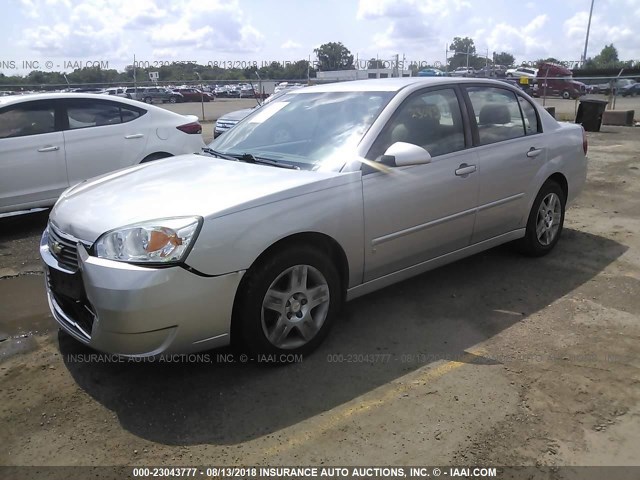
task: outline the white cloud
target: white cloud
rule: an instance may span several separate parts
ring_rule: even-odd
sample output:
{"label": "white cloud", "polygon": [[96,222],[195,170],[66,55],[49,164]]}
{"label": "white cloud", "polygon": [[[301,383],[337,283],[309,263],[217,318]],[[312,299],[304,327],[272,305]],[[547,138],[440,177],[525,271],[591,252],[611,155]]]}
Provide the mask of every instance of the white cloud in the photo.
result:
{"label": "white cloud", "polygon": [[289,39],[281,45],[282,50],[283,49],[300,49],[302,45],[299,43],[293,40]]}
{"label": "white cloud", "polygon": [[[613,43],[618,50],[620,59],[631,58],[633,54],[638,52],[637,45],[637,17],[628,16],[613,24],[609,23],[603,16],[593,13],[589,39],[588,57],[592,57],[598,54],[605,45]],[[572,51],[583,52],[589,13],[586,10],[576,13],[563,23],[568,46]],[[640,6],[640,2],[633,0],[627,0],[630,6]]]}
{"label": "white cloud", "polygon": [[133,52],[125,51],[130,43],[148,43],[153,51],[182,47],[192,47],[199,50],[233,53],[259,51],[265,38],[252,24],[240,7],[238,0],[210,0],[204,3],[197,0],[186,0],[180,3],[167,0],[111,0],[108,7],[100,0],[83,0],[72,5],[70,0],[20,0],[24,13],[31,17],[47,18],[47,22],[26,30],[22,44],[29,50],[47,55],[68,58],[94,57],[98,55],[111,59],[132,57]]}
{"label": "white cloud", "polygon": [[375,50],[364,54],[367,56],[372,53],[380,54],[382,58],[398,53],[408,53],[421,58],[411,58],[407,61],[433,61],[441,57],[443,61],[444,46],[452,38],[447,38],[453,30],[451,23],[454,14],[469,10],[471,4],[466,0],[359,0],[357,16],[359,20],[377,21],[379,26],[383,20],[387,26],[381,32],[372,34],[372,45],[367,48]]}
{"label": "white cloud", "polygon": [[547,15],[538,15],[527,24],[522,26],[514,25],[503,22],[491,27],[487,35],[485,36],[487,45],[490,52],[494,51],[499,52],[505,51],[510,53],[519,58],[530,60],[546,56],[551,47],[551,43],[544,35],[543,28],[549,20]]}
{"label": "white cloud", "polygon": [[422,15],[433,15],[443,17],[450,16],[453,12],[458,12],[464,9],[471,8],[470,2],[466,0],[359,0],[357,19],[364,19],[389,18],[393,19],[413,17],[417,14]]}

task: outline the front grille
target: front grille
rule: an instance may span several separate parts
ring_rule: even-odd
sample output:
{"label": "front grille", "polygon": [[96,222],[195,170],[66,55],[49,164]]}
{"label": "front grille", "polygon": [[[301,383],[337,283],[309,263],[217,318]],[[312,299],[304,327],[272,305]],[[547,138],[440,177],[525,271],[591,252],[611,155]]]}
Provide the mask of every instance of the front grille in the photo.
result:
{"label": "front grille", "polygon": [[61,265],[72,271],[76,271],[78,269],[77,246],[78,240],[67,234],[65,234],[59,230],[50,222],[48,228],[49,232],[48,245],[50,252],[59,263]]}
{"label": "front grille", "polygon": [[57,315],[58,320],[63,322],[71,330],[85,338],[90,340],[93,324],[96,316],[92,306],[86,296],[82,279],[81,272],[70,274],[50,268],[47,273],[47,281],[50,293]]}

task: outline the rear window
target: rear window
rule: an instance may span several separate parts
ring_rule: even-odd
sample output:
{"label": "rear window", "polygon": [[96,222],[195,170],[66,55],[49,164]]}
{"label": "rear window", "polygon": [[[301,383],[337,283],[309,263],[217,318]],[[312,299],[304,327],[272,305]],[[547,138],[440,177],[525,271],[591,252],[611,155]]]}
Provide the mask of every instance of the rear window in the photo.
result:
{"label": "rear window", "polygon": [[76,129],[114,125],[131,121],[136,119],[143,115],[145,110],[125,105],[121,105],[116,103],[91,100],[78,100],[70,102],[67,106],[67,111],[68,125],[71,130]]}

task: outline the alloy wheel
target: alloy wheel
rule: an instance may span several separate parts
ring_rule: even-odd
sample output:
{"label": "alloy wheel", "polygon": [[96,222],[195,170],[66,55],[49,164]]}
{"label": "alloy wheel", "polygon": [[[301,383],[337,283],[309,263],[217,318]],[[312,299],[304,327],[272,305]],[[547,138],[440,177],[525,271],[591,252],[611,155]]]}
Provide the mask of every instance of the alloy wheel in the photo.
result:
{"label": "alloy wheel", "polygon": [[285,270],[272,282],[263,299],[261,313],[261,323],[264,334],[270,343],[276,348],[289,350],[298,348],[305,345],[313,339],[321,329],[327,317],[330,304],[330,292],[328,282],[320,271],[310,265],[295,265]]}
{"label": "alloy wheel", "polygon": [[558,233],[561,220],[561,211],[562,207],[560,199],[556,193],[550,193],[543,198],[538,211],[536,221],[536,235],[541,245],[546,246],[550,245],[554,240]]}

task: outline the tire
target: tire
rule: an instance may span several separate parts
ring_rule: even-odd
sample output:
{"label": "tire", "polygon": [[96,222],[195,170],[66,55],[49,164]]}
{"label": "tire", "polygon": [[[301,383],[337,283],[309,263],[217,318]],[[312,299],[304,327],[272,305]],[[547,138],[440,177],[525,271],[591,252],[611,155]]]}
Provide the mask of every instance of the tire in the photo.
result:
{"label": "tire", "polygon": [[145,103],[150,104],[152,103],[152,98],[150,97],[145,97],[144,100]]}
{"label": "tire", "polygon": [[570,99],[571,97],[571,95],[569,91],[566,90],[562,92],[562,98],[565,99]]}
{"label": "tire", "polygon": [[562,233],[565,213],[566,199],[564,192],[558,183],[549,179],[541,188],[532,206],[527,223],[525,236],[515,244],[523,254],[534,257],[538,257],[546,255],[555,247]]}
{"label": "tire", "polygon": [[336,267],[319,249],[303,246],[293,246],[275,253],[250,269],[241,283],[234,311],[232,338],[239,336],[243,348],[254,354],[307,354],[317,348],[327,335],[341,306],[343,295],[341,281]]}
{"label": "tire", "polygon": [[177,98],[172,96],[172,97],[169,98],[169,103],[175,103],[177,102]]}

